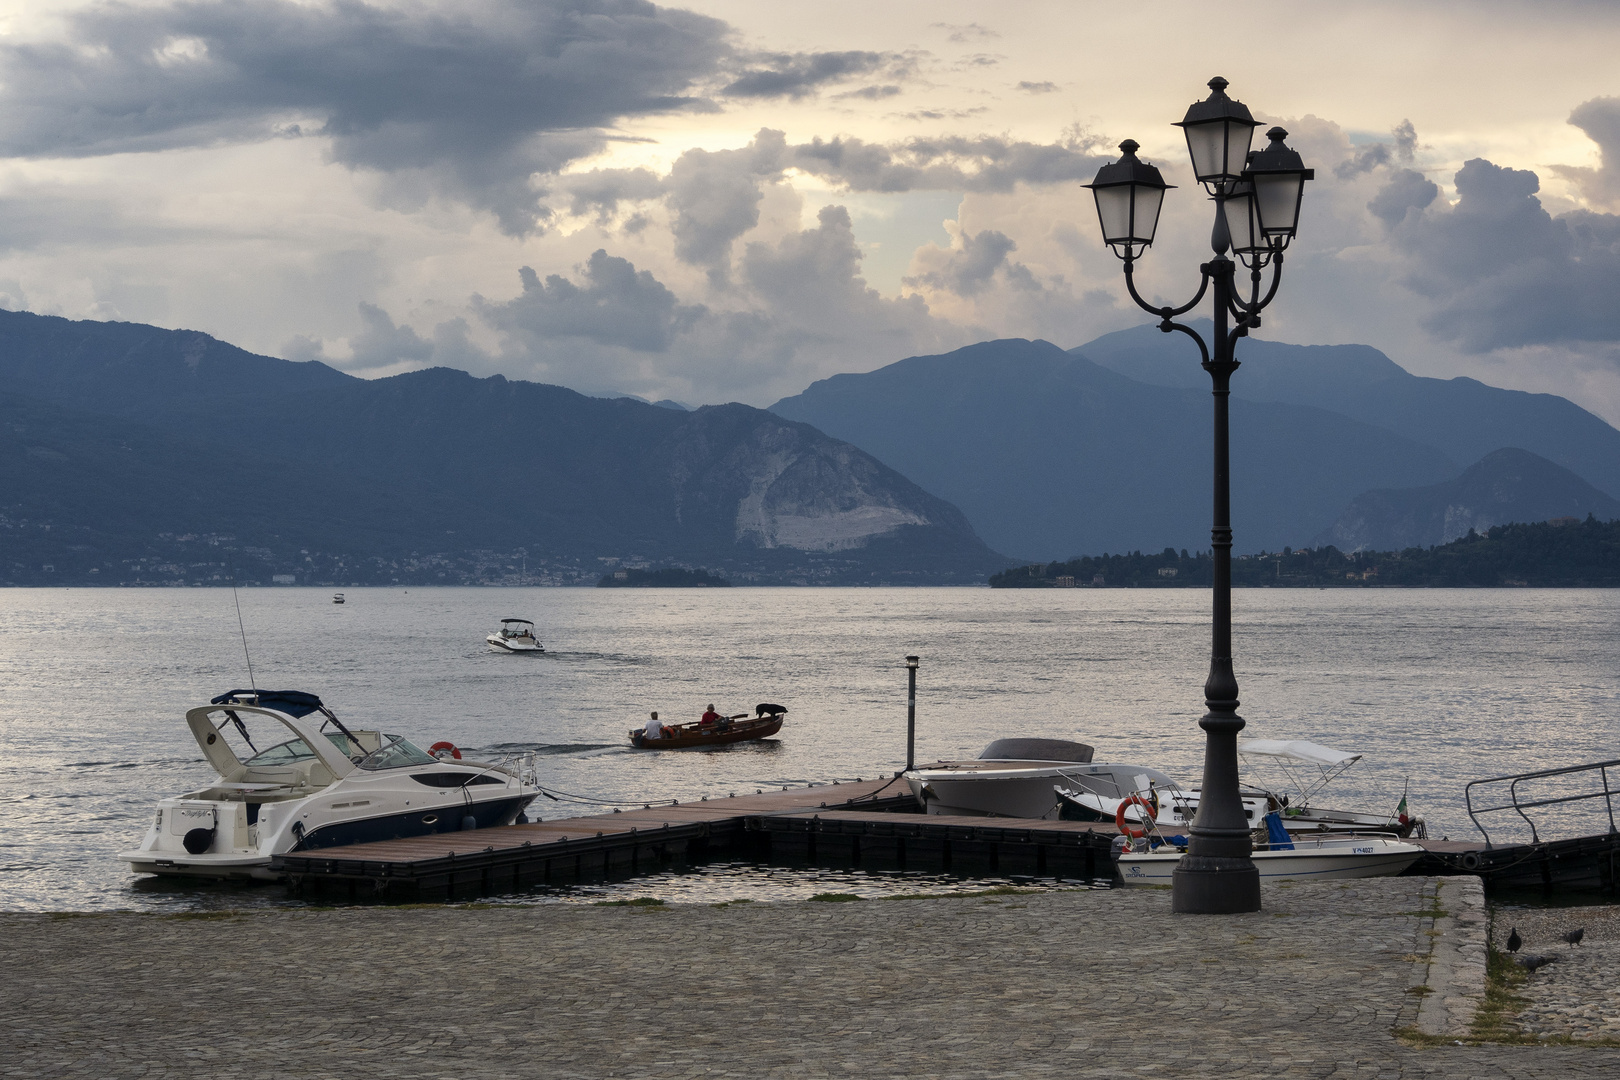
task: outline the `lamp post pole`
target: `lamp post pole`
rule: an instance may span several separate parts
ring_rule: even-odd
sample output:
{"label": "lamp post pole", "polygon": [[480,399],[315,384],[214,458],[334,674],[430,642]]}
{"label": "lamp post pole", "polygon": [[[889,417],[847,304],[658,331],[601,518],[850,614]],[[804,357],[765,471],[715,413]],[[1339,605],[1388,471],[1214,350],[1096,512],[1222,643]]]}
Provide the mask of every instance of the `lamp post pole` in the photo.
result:
{"label": "lamp post pole", "polygon": [[[1152,305],[1142,298],[1134,284],[1134,261],[1152,244],[1164,191],[1169,189],[1156,168],[1135,158],[1138,143],[1124,141],[1120,161],[1102,167],[1092,185],[1105,241],[1122,260],[1128,293],[1139,306],[1159,318],[1160,331],[1184,333],[1197,344],[1213,393],[1212,620],[1211,662],[1204,690],[1206,713],[1199,722],[1206,735],[1203,779],[1188,848],[1173,873],[1172,910],[1179,913],[1232,913],[1258,911],[1261,906],[1259,880],[1238,785],[1237,737],[1243,726],[1232,654],[1229,398],[1236,340],[1260,325],[1260,312],[1276,295],[1286,246],[1296,231],[1304,182],[1314,175],[1282,141],[1288,133],[1279,127],[1269,130],[1270,146],[1253,154],[1248,150],[1257,123],[1244,105],[1225,96],[1226,79],[1211,79],[1209,99],[1194,103],[1178,126],[1184,129],[1195,174],[1216,203],[1211,260],[1200,266],[1202,281],[1195,298],[1180,307]],[[1213,303],[1211,341],[1174,319],[1197,306],[1209,293]],[[1236,286],[1236,267],[1228,251],[1251,270],[1248,297]],[[1271,268],[1271,283],[1262,296],[1263,270]]]}
{"label": "lamp post pole", "polygon": [[915,770],[914,751],[915,741],[916,685],[919,657],[915,655],[907,655],[906,660],[908,671],[908,714],[906,772]]}

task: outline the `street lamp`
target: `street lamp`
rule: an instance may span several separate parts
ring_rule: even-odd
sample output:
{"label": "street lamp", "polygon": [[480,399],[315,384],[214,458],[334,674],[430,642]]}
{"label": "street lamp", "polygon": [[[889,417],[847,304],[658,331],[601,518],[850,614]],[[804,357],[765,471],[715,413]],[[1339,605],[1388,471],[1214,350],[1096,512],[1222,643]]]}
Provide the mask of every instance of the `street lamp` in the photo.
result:
{"label": "street lamp", "polygon": [[[1245,105],[1226,96],[1227,80],[1210,79],[1211,96],[1192,105],[1181,122],[1196,177],[1216,202],[1212,259],[1200,267],[1202,282],[1193,300],[1176,308],[1146,303],[1134,286],[1133,263],[1152,243],[1166,185],[1155,167],[1137,160],[1138,143],[1124,141],[1120,161],[1101,167],[1092,185],[1105,242],[1122,261],[1128,292],[1138,305],[1160,319],[1159,330],[1187,334],[1196,344],[1213,384],[1214,420],[1212,556],[1214,573],[1211,664],[1205,686],[1206,714],[1199,722],[1206,735],[1203,781],[1188,850],[1173,873],[1172,910],[1183,913],[1234,913],[1260,910],[1259,880],[1238,785],[1237,734],[1244,727],[1231,655],[1231,547],[1228,403],[1236,340],[1260,325],[1260,312],[1276,297],[1285,249],[1296,232],[1304,183],[1315,175],[1284,142],[1288,132],[1277,126],[1268,131],[1269,146],[1250,152],[1256,122]],[[1214,307],[1212,341],[1173,319],[1197,306],[1211,290]],[[1236,264],[1225,254],[1230,250],[1251,273],[1246,298],[1236,286]],[[1265,270],[1270,267],[1270,283],[1262,295]]]}

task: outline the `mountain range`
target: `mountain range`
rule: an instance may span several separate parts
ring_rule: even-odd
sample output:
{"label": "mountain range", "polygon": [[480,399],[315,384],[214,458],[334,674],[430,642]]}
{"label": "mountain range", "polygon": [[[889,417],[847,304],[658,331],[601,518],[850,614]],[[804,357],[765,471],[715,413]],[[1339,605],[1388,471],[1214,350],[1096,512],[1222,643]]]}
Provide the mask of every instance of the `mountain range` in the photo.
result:
{"label": "mountain range", "polygon": [[[940,355],[909,358],[869,373],[836,375],[772,406],[773,411],[861,447],[962,509],[991,547],[1039,561],[1122,550],[1208,547],[1210,512],[1211,408],[1208,381],[1189,342],[1147,326],[1112,334],[1067,351],[1045,341],[998,340]],[[1367,346],[1302,346],[1243,340],[1231,403],[1233,517],[1239,554],[1305,544],[1333,526],[1357,497],[1372,490],[1433,489],[1495,450],[1510,446],[1532,451],[1604,495],[1620,489],[1620,431],[1561,397],[1497,389],[1466,378],[1443,380],[1415,377]],[[1500,520],[1538,520],[1534,505],[1499,504]],[[1607,504],[1594,502],[1576,509],[1602,515]]]}
{"label": "mountain range", "polygon": [[980,540],[960,512],[865,453],[802,424],[737,403],[685,411],[632,400],[589,398],[564,388],[436,368],[378,380],[356,379],[324,365],[257,356],[198,333],[0,311],[0,581],[194,581],[284,579],[341,583],[519,580],[596,582],[605,566],[676,562],[710,567],[740,581],[974,581],[1007,563]]}

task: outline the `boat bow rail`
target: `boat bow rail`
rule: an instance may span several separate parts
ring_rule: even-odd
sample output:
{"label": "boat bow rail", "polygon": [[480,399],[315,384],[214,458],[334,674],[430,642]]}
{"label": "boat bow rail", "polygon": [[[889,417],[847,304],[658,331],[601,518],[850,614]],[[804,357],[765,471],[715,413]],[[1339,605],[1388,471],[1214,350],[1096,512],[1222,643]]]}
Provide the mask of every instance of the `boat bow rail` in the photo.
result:
{"label": "boat bow rail", "polygon": [[[1613,837],[1617,832],[1613,799],[1620,791],[1615,788],[1611,770],[1620,770],[1620,758],[1601,762],[1514,774],[1472,781],[1465,786],[1465,800],[1468,814],[1485,839],[1487,850],[1494,846],[1489,833],[1481,819],[1481,815],[1514,812],[1530,827],[1532,844],[1543,843],[1538,823],[1525,811],[1602,800],[1608,823],[1607,835]],[[1480,798],[1487,798],[1488,785],[1507,785],[1506,802],[1475,806],[1476,788],[1481,788]],[[1595,780],[1598,790],[1570,792],[1569,785],[1583,779]],[[1556,793],[1541,794],[1534,790],[1538,786],[1556,789]]]}

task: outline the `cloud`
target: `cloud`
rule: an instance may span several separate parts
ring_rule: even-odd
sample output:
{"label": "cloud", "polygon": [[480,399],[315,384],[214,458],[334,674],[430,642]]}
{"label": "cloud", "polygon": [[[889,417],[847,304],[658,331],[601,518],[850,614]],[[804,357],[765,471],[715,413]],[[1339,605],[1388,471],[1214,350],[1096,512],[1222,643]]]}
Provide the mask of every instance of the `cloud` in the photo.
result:
{"label": "cloud", "polygon": [[744,72],[722,90],[725,96],[739,98],[779,98],[798,99],[817,92],[824,87],[881,71],[893,78],[900,78],[909,72],[910,60],[898,54],[863,51],[844,51],[801,54],[778,53],[759,57],[760,65]]}
{"label": "cloud", "polygon": [[1349,179],[1377,168],[1395,163],[1410,164],[1414,159],[1417,146],[1417,137],[1414,126],[1410,120],[1404,120],[1392,132],[1392,142],[1380,142],[1364,145],[1352,157],[1335,165],[1335,175],[1341,179]]}
{"label": "cloud", "polygon": [[929,25],[934,29],[939,29],[947,31],[948,39],[953,42],[966,42],[1001,38],[1001,33],[976,23],[962,24],[956,24],[941,22],[937,22]]}
{"label": "cloud", "polygon": [[1367,209],[1388,226],[1392,227],[1404,220],[1410,209],[1422,210],[1431,204],[1439,193],[1439,187],[1421,173],[1411,169],[1400,169],[1394,171],[1375,197],[1367,205]]}
{"label": "cloud", "polygon": [[628,260],[610,255],[600,248],[580,270],[583,285],[558,274],[549,275],[542,281],[530,267],[521,268],[522,294],[507,303],[482,305],[480,313],[489,324],[510,334],[546,339],[579,338],[598,344],[651,353],[667,352],[676,336],[706,313],[702,306],[681,305],[673,292],[646,270],[638,271]]}
{"label": "cloud", "polygon": [[1569,123],[1581,129],[1600,148],[1600,168],[1553,165],[1552,171],[1574,183],[1588,202],[1598,207],[1620,210],[1620,97],[1592,99],[1577,107],[1569,116]]}
{"label": "cloud", "polygon": [[1021,81],[1016,84],[1016,89],[1029,94],[1043,94],[1056,92],[1060,89],[1057,84],[1049,81],[1034,82],[1028,81]]}
{"label": "cloud", "polygon": [[65,38],[55,42],[6,42],[0,49],[6,77],[0,96],[0,153],[24,157],[70,157],[203,146],[317,132],[330,140],[332,159],[353,169],[425,173],[430,187],[496,213],[507,232],[522,233],[536,227],[533,174],[551,173],[601,148],[610,128],[626,118],[710,107],[701,89],[731,54],[724,22],[635,0],[473,0],[450,7],[382,6],[353,0],[319,5],[273,0],[248,4],[205,0],[145,6],[102,4],[64,15]]}
{"label": "cloud", "polygon": [[1009,264],[1007,256],[1017,249],[1017,244],[1003,233],[993,230],[984,230],[974,234],[962,234],[960,246],[944,249],[931,245],[917,251],[916,264],[922,267],[921,272],[903,279],[906,285],[915,289],[943,289],[964,297],[978,295],[990,284],[997,270],[1005,266],[1023,271],[1020,282],[1030,283],[1029,271],[1018,264]]}
{"label": "cloud", "polygon": [[1620,216],[1582,210],[1552,218],[1536,196],[1541,182],[1534,172],[1502,167],[1480,158],[1467,161],[1454,179],[1459,199],[1454,208],[1426,211],[1407,218],[1392,236],[1411,261],[1406,282],[1434,305],[1425,323],[1430,331],[1470,352],[1561,342],[1620,341],[1620,308],[1613,300],[1620,292]]}

